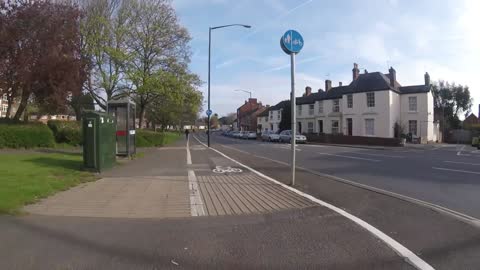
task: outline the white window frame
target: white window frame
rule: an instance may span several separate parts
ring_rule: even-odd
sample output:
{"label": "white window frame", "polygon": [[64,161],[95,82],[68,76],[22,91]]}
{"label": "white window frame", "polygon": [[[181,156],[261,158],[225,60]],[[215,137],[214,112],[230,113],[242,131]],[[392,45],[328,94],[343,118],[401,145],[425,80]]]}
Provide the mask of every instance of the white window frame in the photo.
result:
{"label": "white window frame", "polygon": [[297,115],[300,116],[302,115],[302,105],[297,105]]}
{"label": "white window frame", "polygon": [[[339,120],[331,120],[331,133],[334,134],[338,134],[340,130],[339,124]],[[333,124],[335,123],[336,125]]]}
{"label": "white window frame", "polygon": [[279,111],[277,114],[277,120],[280,120],[281,118],[281,114]]}
{"label": "white window frame", "polygon": [[365,135],[368,136],[375,136],[375,119],[371,118],[369,118],[364,120],[365,124]]}
{"label": "white window frame", "polygon": [[348,94],[347,97],[347,108],[353,108],[353,94]]}
{"label": "white window frame", "polygon": [[308,105],[309,107],[309,115],[314,115],[314,104],[310,104]]}
{"label": "white window frame", "polygon": [[407,98],[409,99],[408,100],[409,112],[417,112],[418,101],[417,96],[411,96]]}
{"label": "white window frame", "polygon": [[310,133],[314,133],[314,122],[308,122],[307,125],[307,133],[312,134]]}
{"label": "white window frame", "polygon": [[273,120],[273,111],[268,112],[271,114],[269,116],[270,120]]}
{"label": "white window frame", "polygon": [[[417,136],[418,134],[418,121],[416,120],[409,120],[408,125],[408,132],[412,134],[413,135]],[[413,127],[412,123],[415,123],[415,132],[412,132],[412,127]]]}
{"label": "white window frame", "polygon": [[332,102],[332,112],[340,112],[340,100],[338,99],[334,99]]}
{"label": "white window frame", "polygon": [[319,114],[323,114],[324,112],[323,101],[324,100],[318,102],[318,112]]}
{"label": "white window frame", "polygon": [[375,92],[370,92],[366,93],[366,99],[367,107],[372,108],[370,107],[375,107]]}

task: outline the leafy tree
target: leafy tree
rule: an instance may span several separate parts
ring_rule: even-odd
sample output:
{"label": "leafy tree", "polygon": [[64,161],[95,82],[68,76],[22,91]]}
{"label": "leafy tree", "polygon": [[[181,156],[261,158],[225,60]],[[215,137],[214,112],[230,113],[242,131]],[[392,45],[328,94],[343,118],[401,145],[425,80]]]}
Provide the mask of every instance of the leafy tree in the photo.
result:
{"label": "leafy tree", "polygon": [[0,3],[0,45],[2,56],[0,60],[0,86],[8,95],[9,113],[14,99],[18,98],[20,102],[14,119],[18,120],[25,110],[29,101],[33,101],[41,106],[49,108],[53,111],[65,110],[68,97],[72,94],[78,93],[85,79],[84,68],[85,62],[80,55],[80,35],[79,26],[80,12],[76,6],[58,3],[51,3],[45,0],[31,1],[23,1],[7,0]]}
{"label": "leafy tree", "polygon": [[126,39],[131,12],[130,14],[128,1],[116,0],[84,0],[79,2],[81,2],[83,11],[85,15],[81,21],[82,45],[83,43],[82,52],[85,57],[89,59],[88,79],[83,88],[88,91],[100,107],[106,110],[108,101],[114,99],[124,96],[129,91],[130,86],[126,80],[124,70],[128,55],[126,45]]}
{"label": "leafy tree", "polygon": [[472,99],[470,94],[469,87],[443,81],[433,84],[432,92],[434,99],[434,107],[436,115],[441,115],[442,121],[440,122],[443,128],[449,127],[450,128],[460,128],[460,123],[459,114],[463,113],[467,114],[470,112],[472,105]]}
{"label": "leafy tree", "polygon": [[[169,91],[173,93],[165,93],[171,88],[178,88],[178,84],[182,84],[182,78],[177,75],[183,73],[187,68],[189,60],[189,49],[188,44],[190,37],[186,29],[179,24],[175,11],[168,0],[129,0],[130,19],[129,24],[131,28],[127,32],[127,46],[129,54],[126,68],[127,72],[127,77],[132,83],[132,93],[136,101],[139,114],[139,124],[142,126],[146,112],[149,106],[154,103],[165,103],[157,100],[175,93],[175,91]],[[162,110],[160,107],[155,110]]]}
{"label": "leafy tree", "polygon": [[94,101],[94,100],[90,94],[86,93],[81,93],[80,95],[76,95],[71,97],[70,104],[76,117],[77,121],[80,121],[81,119],[82,112],[86,110],[95,110]]}

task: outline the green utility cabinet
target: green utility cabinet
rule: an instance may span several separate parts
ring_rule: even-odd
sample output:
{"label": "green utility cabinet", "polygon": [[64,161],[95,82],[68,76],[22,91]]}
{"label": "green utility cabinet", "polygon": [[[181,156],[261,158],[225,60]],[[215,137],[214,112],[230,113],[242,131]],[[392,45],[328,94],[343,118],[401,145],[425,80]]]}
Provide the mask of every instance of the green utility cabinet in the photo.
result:
{"label": "green utility cabinet", "polygon": [[82,126],[84,142],[83,147],[83,152],[84,168],[100,172],[113,166],[116,160],[116,139],[115,135],[116,127],[115,118],[106,113],[90,111],[83,112],[83,126]]}

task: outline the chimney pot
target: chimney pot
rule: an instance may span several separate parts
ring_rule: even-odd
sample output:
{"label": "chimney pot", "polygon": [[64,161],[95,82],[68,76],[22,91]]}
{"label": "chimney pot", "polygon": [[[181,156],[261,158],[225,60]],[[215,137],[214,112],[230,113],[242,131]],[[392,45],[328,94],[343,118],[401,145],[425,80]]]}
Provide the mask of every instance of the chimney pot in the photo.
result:
{"label": "chimney pot", "polygon": [[357,79],[359,75],[360,71],[358,68],[358,64],[356,63],[354,63],[354,68],[352,69],[352,73],[353,81]]}
{"label": "chimney pot", "polygon": [[325,80],[325,91],[327,92],[332,88],[331,84],[332,84],[331,80]]}
{"label": "chimney pot", "polygon": [[395,87],[396,76],[396,72],[394,68],[393,70],[393,67],[390,67],[389,72],[390,85],[391,87]]}
{"label": "chimney pot", "polygon": [[305,89],[305,96],[307,96],[311,95],[311,91],[312,91],[311,87],[307,86]]}
{"label": "chimney pot", "polygon": [[430,76],[427,71],[424,76],[425,81],[425,85],[428,86],[430,85]]}
{"label": "chimney pot", "polygon": [[339,82],[339,86],[342,86],[342,82]]}

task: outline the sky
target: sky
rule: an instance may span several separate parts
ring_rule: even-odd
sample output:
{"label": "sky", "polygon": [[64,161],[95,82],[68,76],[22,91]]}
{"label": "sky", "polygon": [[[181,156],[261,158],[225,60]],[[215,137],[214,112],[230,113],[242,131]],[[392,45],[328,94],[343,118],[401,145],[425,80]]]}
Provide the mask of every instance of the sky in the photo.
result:
{"label": "sky", "polygon": [[251,25],[253,28],[234,27],[212,30],[211,83],[211,107],[213,112],[222,116],[234,111],[248,99],[248,94],[237,90],[252,91],[252,96],[264,104],[273,105],[290,97],[290,58],[280,49],[280,37],[289,29],[297,30],[304,37],[304,47],[296,57],[296,94],[300,97],[307,85],[315,91],[324,87],[324,80],[331,79],[333,87],[342,81],[344,85],[351,83],[353,63],[357,63],[362,73],[365,69],[371,72],[380,71],[386,73],[391,65],[396,71],[398,80],[401,85],[423,84],[425,71],[430,74],[432,81],[445,80],[468,86],[474,99],[472,110],[477,116],[480,99],[480,33],[478,29],[480,22],[480,1],[472,0],[337,0],[173,0],[173,5],[183,26],[187,28],[192,38],[190,45],[192,52],[190,70],[199,75],[204,83],[201,87],[206,102],[208,74],[208,27],[237,23]]}

